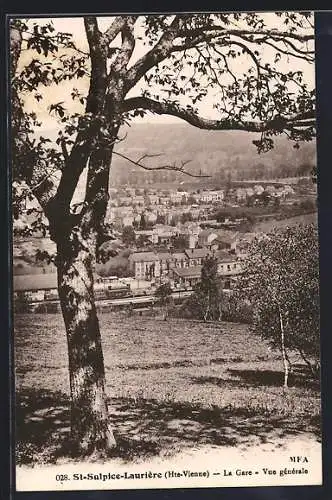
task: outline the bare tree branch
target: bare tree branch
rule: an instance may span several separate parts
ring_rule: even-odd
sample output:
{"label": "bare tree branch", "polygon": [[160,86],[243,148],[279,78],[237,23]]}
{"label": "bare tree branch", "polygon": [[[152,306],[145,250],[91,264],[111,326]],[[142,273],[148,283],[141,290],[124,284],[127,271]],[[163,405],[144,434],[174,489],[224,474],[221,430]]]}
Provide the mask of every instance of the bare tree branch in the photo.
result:
{"label": "bare tree branch", "polygon": [[303,113],[288,117],[276,116],[272,119],[268,121],[240,121],[230,118],[225,118],[218,120],[209,119],[198,116],[192,108],[183,108],[176,104],[169,102],[161,102],[145,97],[133,97],[124,101],[124,111],[130,111],[138,108],[148,110],[154,113],[161,115],[165,114],[174,116],[184,120],[190,124],[201,129],[216,130],[241,130],[251,132],[261,132],[271,130],[280,130],[289,126],[296,126],[300,120],[302,127],[305,119],[306,126],[310,126],[315,125],[315,116],[314,111],[303,114]]}
{"label": "bare tree branch", "polygon": [[[314,34],[302,34],[274,29],[232,29],[221,26],[213,26],[209,25],[195,29],[186,29],[184,19],[176,15],[168,30],[165,31],[156,45],[146,54],[139,59],[130,69],[127,74],[127,82],[128,90],[134,86],[150,69],[168,57],[173,53],[196,47],[203,42],[212,42],[212,40],[220,46],[232,44],[232,36],[237,36],[251,43],[258,43],[261,41],[271,40],[273,42],[286,41],[294,53],[289,53],[289,55],[312,62],[310,51],[303,51],[288,39],[303,43],[314,40]],[[179,44],[173,44],[177,38],[184,38],[183,42]]]}
{"label": "bare tree branch", "polygon": [[154,157],[161,156],[161,154],[146,154],[137,160],[134,160],[127,156],[121,153],[115,151],[112,153],[145,170],[149,171],[164,170],[169,170],[179,172],[194,178],[209,177],[209,175],[199,174],[194,174],[184,169],[185,165],[189,163],[191,160],[182,161],[181,166],[177,166],[175,163],[172,165],[163,165],[154,167],[150,167],[141,163],[143,159],[153,158]]}
{"label": "bare tree branch", "polygon": [[[263,43],[270,46],[276,50],[276,51],[281,53],[287,56],[294,57],[304,60],[310,63],[314,63],[314,57],[310,54],[314,54],[315,53],[310,51],[306,52],[305,52],[298,50],[294,53],[287,49],[282,48],[276,45],[273,42],[266,39],[262,39],[257,42],[258,43]],[[284,40],[274,40],[276,43],[280,41],[284,42]],[[304,55],[307,54],[309,55]]]}
{"label": "bare tree branch", "polygon": [[263,36],[272,38],[285,39],[292,39],[300,42],[304,42],[314,40],[314,34],[301,34],[293,32],[288,31],[284,31],[276,29],[256,29],[252,30],[246,29],[232,29],[226,28],[222,26],[208,26],[195,29],[188,29],[190,30],[182,29],[178,29],[178,36],[195,36],[199,35],[203,32],[208,33],[218,33],[224,36],[231,36],[231,35],[251,37],[251,41],[255,43],[255,36]]}

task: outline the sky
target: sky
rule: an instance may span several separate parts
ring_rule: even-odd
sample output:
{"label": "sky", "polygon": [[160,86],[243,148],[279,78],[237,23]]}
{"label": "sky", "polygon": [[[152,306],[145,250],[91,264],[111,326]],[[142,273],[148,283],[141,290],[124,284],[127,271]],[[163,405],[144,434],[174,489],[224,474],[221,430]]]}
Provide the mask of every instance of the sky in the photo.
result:
{"label": "sky", "polygon": [[[57,120],[49,114],[48,110],[49,104],[57,102],[64,101],[66,106],[73,112],[79,112],[83,111],[83,107],[77,101],[73,102],[70,96],[71,90],[75,87],[81,92],[86,93],[88,88],[88,79],[81,79],[73,81],[66,81],[60,84],[42,88],[41,92],[43,96],[42,100],[38,102],[31,96],[26,98],[26,107],[28,111],[35,111],[37,115],[43,122],[43,127],[47,130],[57,127]],[[78,48],[84,51],[88,51],[88,46],[85,34],[83,18],[42,18],[28,20],[32,24],[35,22],[42,24],[52,21],[54,26],[57,31],[72,33],[74,41]],[[213,95],[209,94],[201,106],[200,113],[207,118],[218,118],[218,115],[213,108]],[[314,65],[310,65],[298,59],[296,63],[298,69],[302,69],[309,86],[314,87]],[[167,116],[154,116],[150,114],[143,119],[155,123],[163,123],[182,122],[179,119]],[[129,64],[131,65],[148,50],[139,40],[136,45],[135,50]],[[280,21],[272,14],[264,13],[264,19],[267,25],[276,28],[280,28]],[[112,22],[112,17],[98,17],[99,30],[104,31]],[[235,71],[242,72],[246,72],[249,63],[244,58],[241,63],[237,59]],[[31,58],[31,51],[28,50],[22,53],[20,64],[22,68]],[[290,70],[295,61],[287,61],[286,57],[280,69]],[[267,62],[272,56],[272,49],[266,49],[263,57]],[[138,94],[143,87],[141,83],[129,94],[129,97]],[[136,27],[136,34],[142,34],[142,28]],[[120,35],[114,42],[114,46],[119,43]],[[190,102],[188,101],[183,102],[184,105]]]}

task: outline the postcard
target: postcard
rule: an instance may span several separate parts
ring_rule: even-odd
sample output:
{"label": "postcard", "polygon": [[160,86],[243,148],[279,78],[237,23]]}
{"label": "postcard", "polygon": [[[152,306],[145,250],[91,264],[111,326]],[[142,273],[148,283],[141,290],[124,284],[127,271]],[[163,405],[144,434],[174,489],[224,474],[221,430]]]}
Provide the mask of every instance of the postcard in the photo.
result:
{"label": "postcard", "polygon": [[11,161],[12,190],[14,346],[15,382],[15,471],[17,491],[104,490],[166,488],[322,485],[319,295],[319,252],[317,218],[314,13],[310,12],[221,12],[173,14],[12,17],[10,21]]}

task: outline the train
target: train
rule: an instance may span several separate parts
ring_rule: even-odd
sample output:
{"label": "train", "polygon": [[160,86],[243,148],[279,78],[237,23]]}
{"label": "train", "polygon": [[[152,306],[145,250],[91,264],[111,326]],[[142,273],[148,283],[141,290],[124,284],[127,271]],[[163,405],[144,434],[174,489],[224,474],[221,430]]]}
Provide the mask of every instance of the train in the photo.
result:
{"label": "train", "polygon": [[[100,300],[115,299],[120,298],[129,297],[133,295],[130,288],[129,284],[118,282],[97,282],[94,287],[94,295],[96,300]],[[59,300],[58,291],[55,289],[51,289],[45,291],[44,297],[36,301],[55,301]]]}

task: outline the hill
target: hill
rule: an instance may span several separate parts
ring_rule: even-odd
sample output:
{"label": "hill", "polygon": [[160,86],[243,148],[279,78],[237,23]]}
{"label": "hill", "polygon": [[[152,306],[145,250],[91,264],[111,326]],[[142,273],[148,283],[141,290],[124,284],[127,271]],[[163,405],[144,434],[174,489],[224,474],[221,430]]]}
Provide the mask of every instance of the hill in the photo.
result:
{"label": "hill", "polygon": [[[276,138],[274,150],[259,155],[252,141],[258,138],[258,134],[236,131],[213,131],[201,130],[184,123],[159,124],[151,123],[141,123],[127,127],[122,131],[123,135],[127,134],[125,140],[119,144],[114,150],[135,160],[146,154],[163,154],[145,161],[148,166],[172,165],[175,161],[178,166],[183,161],[191,160],[185,168],[195,174],[202,173],[213,176],[213,182],[223,182],[230,176],[234,179],[286,177],[298,174],[300,166],[305,173],[309,173],[312,166],[316,163],[314,142],[301,144],[300,149],[294,149],[292,142],[283,137]],[[187,181],[189,177],[170,171],[161,171],[147,172],[125,160],[115,155],[112,167],[112,184],[130,182],[136,184],[143,180],[149,183],[178,180]],[[195,182],[202,183],[202,178]]]}
{"label": "hill", "polygon": [[279,220],[273,219],[266,221],[259,222],[254,225],[253,231],[258,233],[260,232],[267,233],[272,232],[278,229],[284,229],[287,227],[292,227],[300,224],[304,225],[308,225],[312,224],[317,225],[318,223],[318,215],[316,211],[311,213],[303,214]]}
{"label": "hill", "polygon": [[[255,179],[272,179],[278,177],[292,177],[296,175],[308,175],[316,163],[315,142],[301,144],[299,149],[294,149],[294,144],[285,137],[281,136],[276,138],[274,149],[266,153],[258,154],[257,150],[252,141],[259,138],[258,134],[236,131],[215,131],[201,130],[183,122],[161,123],[155,122],[136,122],[121,128],[120,137],[124,139],[115,147],[115,151],[136,160],[145,155],[160,154],[160,156],[144,160],[144,164],[150,167],[175,164],[180,165],[182,161],[190,160],[185,169],[195,174],[203,173],[213,177],[210,179],[195,179],[174,171],[166,170],[147,172],[115,154],[112,161],[111,185],[121,185],[129,183],[133,186],[151,184],[165,184],[177,181],[185,184],[184,188],[189,188],[193,184],[197,187],[203,186],[210,187],[225,183],[230,177],[234,180]],[[52,140],[56,139],[56,130],[41,130],[42,135]]]}

